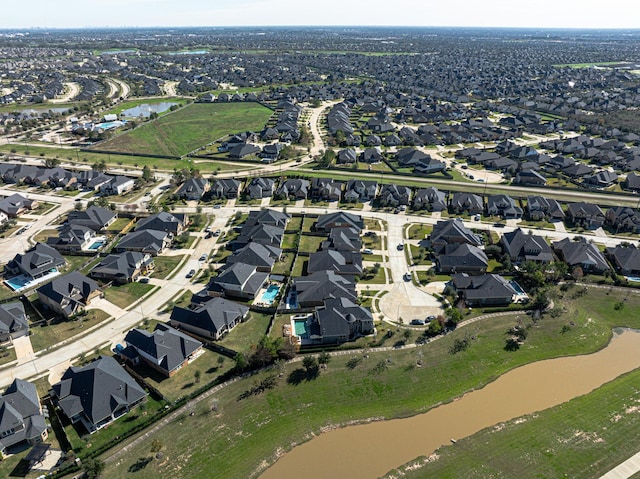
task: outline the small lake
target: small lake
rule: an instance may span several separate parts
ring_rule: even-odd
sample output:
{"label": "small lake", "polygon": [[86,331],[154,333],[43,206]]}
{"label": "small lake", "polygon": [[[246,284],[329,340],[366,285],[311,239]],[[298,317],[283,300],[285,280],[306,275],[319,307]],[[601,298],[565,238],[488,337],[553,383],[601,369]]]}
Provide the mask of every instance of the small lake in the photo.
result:
{"label": "small lake", "polygon": [[159,102],[161,103],[146,104],[148,103],[141,104],[135,107],[130,108],[121,112],[120,116],[128,118],[136,118],[141,116],[147,118],[153,113],[160,113],[164,112],[168,110],[173,106],[179,104],[175,102]]}
{"label": "small lake", "polygon": [[101,53],[102,55],[107,54],[123,54],[136,53],[137,50],[131,49],[127,49],[123,50],[110,50],[102,51]]}
{"label": "small lake", "polygon": [[483,388],[469,393],[449,403],[442,405],[422,414],[408,418],[377,422],[338,429],[322,434],[288,452],[262,474],[261,479],[282,479],[289,478],[322,479],[332,477],[347,477],[351,479],[369,479],[378,477],[420,456],[428,456],[441,446],[449,444],[451,439],[461,439],[488,427],[528,414],[547,409],[588,393],[621,375],[640,367],[640,331],[616,330],[609,346],[593,354],[545,360],[523,366],[508,372]]}

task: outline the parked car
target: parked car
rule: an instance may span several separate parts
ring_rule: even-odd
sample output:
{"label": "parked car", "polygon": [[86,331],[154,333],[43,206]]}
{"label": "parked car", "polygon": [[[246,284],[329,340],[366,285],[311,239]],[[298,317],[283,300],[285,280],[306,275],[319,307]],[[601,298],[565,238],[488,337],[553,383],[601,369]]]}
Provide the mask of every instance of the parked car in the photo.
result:
{"label": "parked car", "polygon": [[404,243],[399,243],[397,246],[397,250],[402,251],[404,248]]}
{"label": "parked car", "polygon": [[496,223],[495,222],[493,226],[496,227],[501,228],[507,226],[503,223],[499,222]]}
{"label": "parked car", "polygon": [[138,279],[138,282],[143,283],[149,283],[149,277],[144,276],[140,276]]}
{"label": "parked car", "polygon": [[219,236],[221,234],[221,230],[219,229],[218,229],[214,231],[213,234],[215,236]]}
{"label": "parked car", "polygon": [[481,220],[481,216],[480,215],[476,215],[474,218],[475,221],[479,221]]}
{"label": "parked car", "polygon": [[366,248],[362,250],[362,253],[365,254],[373,254],[373,250],[368,248]]}
{"label": "parked car", "polygon": [[426,323],[423,320],[419,319],[414,319],[409,323],[412,325],[423,325]]}
{"label": "parked car", "polygon": [[199,259],[199,261],[206,261],[208,259],[208,255],[207,254],[203,254]]}
{"label": "parked car", "polygon": [[437,318],[436,317],[435,315],[429,315],[426,319],[427,321],[431,321]]}
{"label": "parked car", "polygon": [[195,275],[196,271],[193,269],[192,269],[187,273],[186,278],[191,278]]}
{"label": "parked car", "polygon": [[410,272],[406,272],[403,277],[404,281],[411,281],[412,277],[411,278],[411,274]]}

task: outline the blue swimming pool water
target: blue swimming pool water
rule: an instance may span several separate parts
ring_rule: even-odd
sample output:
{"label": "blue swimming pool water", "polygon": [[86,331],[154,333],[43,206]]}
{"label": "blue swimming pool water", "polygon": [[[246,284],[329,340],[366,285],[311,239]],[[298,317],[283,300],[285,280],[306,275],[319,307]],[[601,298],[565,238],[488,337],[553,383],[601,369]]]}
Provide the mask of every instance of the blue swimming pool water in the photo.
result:
{"label": "blue swimming pool water", "polygon": [[525,292],[516,281],[510,281],[510,284],[515,290],[518,294],[526,294]]}
{"label": "blue swimming pool water", "polygon": [[102,240],[98,240],[91,244],[88,248],[90,250],[96,250],[103,246],[105,243],[106,242]]}
{"label": "blue swimming pool water", "polygon": [[19,276],[5,280],[5,283],[15,291],[21,290],[22,289],[30,283],[30,280],[23,276]]}
{"label": "blue swimming pool water", "polygon": [[308,336],[306,325],[306,320],[294,320],[294,331],[295,335],[305,339],[309,337]]}
{"label": "blue swimming pool water", "polygon": [[270,285],[266,291],[263,294],[260,301],[269,304],[273,303],[278,293],[280,288],[278,286],[274,285]]}
{"label": "blue swimming pool water", "polygon": [[125,122],[123,121],[115,121],[111,122],[106,122],[100,123],[95,125],[95,128],[98,128],[104,130],[108,130],[117,128],[123,126]]}

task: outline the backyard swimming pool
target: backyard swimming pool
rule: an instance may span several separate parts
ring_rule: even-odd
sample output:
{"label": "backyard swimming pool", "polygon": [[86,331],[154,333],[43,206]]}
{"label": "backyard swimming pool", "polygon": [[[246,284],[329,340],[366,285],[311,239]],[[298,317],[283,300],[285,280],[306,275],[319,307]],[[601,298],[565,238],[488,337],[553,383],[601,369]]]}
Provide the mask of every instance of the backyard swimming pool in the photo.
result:
{"label": "backyard swimming pool", "polygon": [[267,289],[263,294],[260,300],[260,302],[264,303],[269,305],[273,303],[280,289],[280,287],[275,285],[270,285]]}
{"label": "backyard swimming pool", "polygon": [[294,334],[299,337],[303,339],[308,339],[308,332],[306,327],[307,321],[305,320],[294,320]]}
{"label": "backyard swimming pool", "polygon": [[102,247],[107,242],[104,240],[96,240],[86,249],[91,250],[96,250]]}
{"label": "backyard swimming pool", "polygon": [[513,287],[517,294],[522,295],[526,294],[524,290],[521,287],[516,281],[510,281],[510,285]]}

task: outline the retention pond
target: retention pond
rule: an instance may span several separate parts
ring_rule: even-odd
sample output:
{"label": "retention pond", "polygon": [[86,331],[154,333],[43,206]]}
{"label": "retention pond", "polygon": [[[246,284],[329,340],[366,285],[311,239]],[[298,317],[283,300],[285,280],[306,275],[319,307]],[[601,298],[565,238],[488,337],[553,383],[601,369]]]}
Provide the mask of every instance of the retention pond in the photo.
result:
{"label": "retention pond", "polygon": [[586,394],[621,375],[640,367],[640,331],[616,330],[609,346],[593,354],[550,359],[523,366],[508,372],[483,388],[469,393],[451,402],[410,418],[376,422],[336,429],[320,435],[288,452],[262,475],[263,479],[299,478],[302,474],[306,479],[335,477],[364,478],[375,478],[419,456],[428,456],[438,448],[455,440],[469,436],[487,427],[525,415],[549,408]]}

